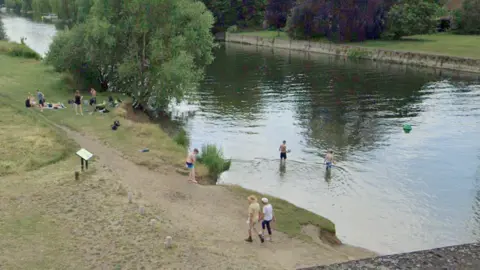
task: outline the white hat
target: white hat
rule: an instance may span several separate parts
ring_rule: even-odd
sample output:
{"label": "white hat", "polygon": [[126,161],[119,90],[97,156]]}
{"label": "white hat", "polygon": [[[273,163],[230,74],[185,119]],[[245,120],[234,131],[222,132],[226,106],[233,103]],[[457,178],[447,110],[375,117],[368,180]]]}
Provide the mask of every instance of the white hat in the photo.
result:
{"label": "white hat", "polygon": [[261,199],[263,203],[268,203],[268,199],[267,198],[263,198]]}

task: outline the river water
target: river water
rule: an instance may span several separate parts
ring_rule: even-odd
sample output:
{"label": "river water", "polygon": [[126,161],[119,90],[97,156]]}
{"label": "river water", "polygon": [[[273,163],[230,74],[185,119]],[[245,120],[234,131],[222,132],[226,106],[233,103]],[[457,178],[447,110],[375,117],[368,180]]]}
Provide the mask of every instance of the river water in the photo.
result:
{"label": "river water", "polygon": [[[350,244],[364,247],[384,254],[409,251],[478,241],[480,237],[480,83],[479,76],[362,61],[348,61],[325,55],[308,55],[280,50],[260,49],[245,45],[228,44],[216,50],[216,61],[207,68],[207,75],[196,96],[197,104],[175,106],[175,112],[195,111],[179,119],[191,136],[192,146],[197,147],[205,143],[214,143],[223,147],[225,154],[233,160],[231,170],[221,176],[221,182],[236,184],[286,199],[300,206],[330,218],[336,225],[340,239]],[[40,53],[45,53],[55,31],[52,25],[38,24],[19,17],[3,17],[8,35],[17,41],[22,35],[27,37],[27,44]],[[325,151],[330,148],[335,151],[337,166],[327,175],[322,164]],[[286,139],[290,152],[285,166],[280,165],[278,147]],[[401,128],[405,123],[413,124],[413,130],[407,135]]]}

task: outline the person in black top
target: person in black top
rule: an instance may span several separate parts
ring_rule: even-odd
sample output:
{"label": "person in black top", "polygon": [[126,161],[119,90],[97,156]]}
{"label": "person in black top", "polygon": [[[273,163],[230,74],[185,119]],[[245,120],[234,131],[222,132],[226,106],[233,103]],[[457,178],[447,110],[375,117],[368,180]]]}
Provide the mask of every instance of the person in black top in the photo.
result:
{"label": "person in black top", "polygon": [[25,101],[25,106],[28,108],[32,107],[31,104],[31,98],[29,95]]}
{"label": "person in black top", "polygon": [[75,93],[74,99],[74,103],[76,115],[78,115],[78,108],[80,109],[80,113],[83,117],[83,111],[81,102],[82,102],[83,97],[81,96],[79,91],[77,90]]}

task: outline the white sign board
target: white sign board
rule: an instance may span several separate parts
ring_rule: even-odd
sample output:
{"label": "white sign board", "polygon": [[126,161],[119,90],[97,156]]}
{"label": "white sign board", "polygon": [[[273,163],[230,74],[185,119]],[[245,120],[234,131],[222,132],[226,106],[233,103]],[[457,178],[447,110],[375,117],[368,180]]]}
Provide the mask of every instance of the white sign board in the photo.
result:
{"label": "white sign board", "polygon": [[93,156],[93,154],[89,152],[85,149],[84,150],[83,148],[76,152],[76,153],[78,156],[87,161]]}

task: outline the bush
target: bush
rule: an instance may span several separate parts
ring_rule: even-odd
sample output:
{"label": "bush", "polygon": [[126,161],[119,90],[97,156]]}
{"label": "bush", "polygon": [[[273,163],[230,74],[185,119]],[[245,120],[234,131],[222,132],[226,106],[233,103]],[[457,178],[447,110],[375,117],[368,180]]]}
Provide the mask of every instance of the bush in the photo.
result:
{"label": "bush", "polygon": [[229,170],[231,164],[231,160],[224,159],[223,150],[215,145],[208,144],[203,146],[202,145],[201,154],[198,158],[198,162],[206,166],[208,170],[211,177],[217,180],[221,173],[225,171]]}
{"label": "bush", "polygon": [[8,49],[7,54],[14,57],[20,57],[24,58],[31,59],[41,60],[42,58],[39,54],[30,48],[26,45],[23,44],[11,43],[12,44]]}
{"label": "bush", "polygon": [[454,15],[454,19],[455,29],[457,33],[462,34],[467,34],[480,35],[480,0],[464,0],[462,9],[455,12]]}
{"label": "bush", "polygon": [[186,131],[182,129],[181,129],[173,138],[176,143],[181,146],[187,148],[190,146],[190,140],[188,135]]}
{"label": "bush", "polygon": [[415,1],[413,0],[409,0],[398,4],[394,5],[388,13],[387,20],[387,30],[383,37],[390,39],[399,39],[404,36],[408,36],[422,34],[429,34],[435,32],[437,24],[435,16],[438,10],[438,5],[435,3],[428,0]]}
{"label": "bush", "polygon": [[268,0],[265,12],[265,20],[267,24],[265,28],[273,27],[275,29],[280,29],[286,26],[288,15],[290,11],[297,1],[294,0]]}
{"label": "bush", "polygon": [[233,25],[227,28],[227,33],[234,33],[238,32],[238,27],[235,25]]}
{"label": "bush", "polygon": [[287,20],[287,31],[290,37],[295,39],[304,38],[312,38],[324,36],[333,41],[363,41],[369,39],[378,39],[385,28],[385,22],[386,13],[389,9],[395,0],[347,0],[343,1],[321,0],[305,0],[292,9],[291,15]]}
{"label": "bush", "polygon": [[7,40],[7,36],[6,34],[4,25],[2,20],[1,19],[0,17],[0,40]]}

